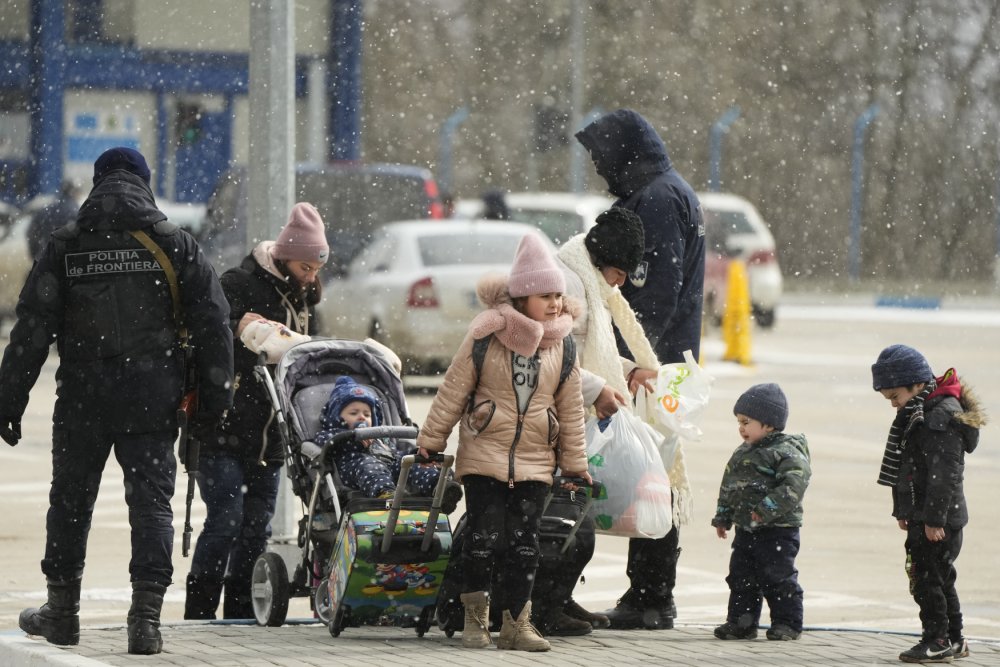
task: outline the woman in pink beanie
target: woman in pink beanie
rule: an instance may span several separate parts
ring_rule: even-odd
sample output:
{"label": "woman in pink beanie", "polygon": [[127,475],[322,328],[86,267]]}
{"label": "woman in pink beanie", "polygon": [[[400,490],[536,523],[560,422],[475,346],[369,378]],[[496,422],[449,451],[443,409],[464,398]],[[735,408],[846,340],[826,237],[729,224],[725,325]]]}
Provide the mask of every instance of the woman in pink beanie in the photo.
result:
{"label": "woman in pink beanie", "polygon": [[[530,623],[532,584],[539,560],[538,528],[544,503],[557,465],[564,475],[589,479],[584,432],[584,410],[578,365],[562,381],[563,347],[572,329],[576,306],[563,300],[565,281],[562,272],[539,235],[526,234],[518,247],[509,277],[484,277],[477,285],[477,294],[487,309],[474,319],[439,388],[416,442],[422,454],[443,451],[454,426],[460,422],[455,474],[465,487],[468,535],[459,557],[464,565],[461,598],[465,611],[462,645],[468,648],[484,648],[493,642],[489,632],[490,592],[493,568],[503,568],[504,591],[493,591],[503,619],[498,642],[498,648],[542,652],[551,647]],[[487,348],[480,367],[472,359],[474,342],[486,338]]]}
{"label": "woman in pink beanie", "polygon": [[206,522],[197,542],[187,582],[185,619],[214,619],[224,588],[223,617],[229,619],[255,618],[251,603],[251,576],[254,563],[265,547],[270,520],[273,516],[283,456],[271,406],[252,375],[258,357],[241,342],[242,329],[259,318],[276,321],[294,333],[310,335],[316,334],[314,308],[322,296],[318,274],[329,256],[323,221],[317,209],[309,203],[296,203],[276,240],[259,243],[239,266],[224,272],[220,281],[231,308],[230,326],[234,333],[235,396],[233,406],[222,426],[217,440],[202,444],[199,485],[207,510]]}

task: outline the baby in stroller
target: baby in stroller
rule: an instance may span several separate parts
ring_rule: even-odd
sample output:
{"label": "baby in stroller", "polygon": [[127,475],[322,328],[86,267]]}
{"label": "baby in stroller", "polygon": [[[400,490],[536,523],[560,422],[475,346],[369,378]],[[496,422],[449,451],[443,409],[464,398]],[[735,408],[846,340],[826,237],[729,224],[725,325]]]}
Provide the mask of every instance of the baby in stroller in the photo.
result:
{"label": "baby in stroller", "polygon": [[[392,498],[401,467],[402,456],[409,452],[400,452],[394,444],[381,439],[359,441],[350,438],[334,448],[333,457],[340,479],[346,486],[371,498]],[[344,431],[371,426],[381,426],[384,422],[378,396],[369,388],[358,383],[350,375],[337,378],[323,411],[319,430],[314,442],[321,447],[334,440],[334,436]],[[439,479],[440,469],[438,464],[431,463],[411,466],[407,479],[408,491],[419,496],[432,496]],[[452,514],[462,496],[461,485],[449,479],[445,489],[441,509],[446,514]]]}

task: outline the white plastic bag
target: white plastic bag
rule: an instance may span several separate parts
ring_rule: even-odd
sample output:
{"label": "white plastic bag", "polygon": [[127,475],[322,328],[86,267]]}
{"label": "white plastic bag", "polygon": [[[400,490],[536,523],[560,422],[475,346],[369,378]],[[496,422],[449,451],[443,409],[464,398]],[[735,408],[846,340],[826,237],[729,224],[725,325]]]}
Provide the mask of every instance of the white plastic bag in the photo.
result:
{"label": "white plastic bag", "polygon": [[640,385],[635,397],[635,415],[646,424],[654,428],[658,433],[660,437],[657,448],[661,457],[664,469],[668,474],[672,467],[680,444],[680,436],[656,421],[654,408],[655,400],[653,396],[648,394],[644,386]]}
{"label": "white plastic bag", "polygon": [[[603,484],[604,492],[593,504],[597,532],[627,537],[660,538],[666,535],[672,527],[672,511],[670,482],[663,466],[657,445],[662,436],[624,408],[607,420],[589,419],[586,425],[586,434],[591,476]],[[601,431],[602,422],[607,424]]]}
{"label": "white plastic bag", "polygon": [[702,411],[708,404],[711,388],[714,378],[703,370],[698,364],[689,349],[684,354],[685,362],[666,364],[660,367],[657,378],[653,404],[653,415],[660,424],[687,441],[697,441],[701,439],[702,432],[696,421]]}

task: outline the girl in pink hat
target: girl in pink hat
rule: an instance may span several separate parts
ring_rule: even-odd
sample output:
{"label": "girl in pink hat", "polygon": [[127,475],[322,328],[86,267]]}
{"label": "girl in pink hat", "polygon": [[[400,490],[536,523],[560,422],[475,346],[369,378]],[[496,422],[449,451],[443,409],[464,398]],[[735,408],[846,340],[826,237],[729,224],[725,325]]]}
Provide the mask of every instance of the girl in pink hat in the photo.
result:
{"label": "girl in pink hat", "polygon": [[[549,644],[530,623],[532,582],[539,560],[538,528],[544,502],[557,466],[565,475],[589,479],[584,432],[584,410],[578,365],[561,382],[564,339],[571,334],[576,307],[564,300],[564,275],[540,237],[533,233],[524,237],[518,247],[509,277],[486,277],[477,284],[477,295],[487,308],[472,321],[467,336],[452,361],[416,440],[423,453],[444,451],[450,431],[459,423],[459,445],[456,457],[456,475],[465,487],[468,533],[462,553],[465,618],[462,646],[481,649],[492,643],[489,631],[489,597],[493,567],[504,567],[504,608],[498,648],[532,651],[549,651]],[[479,372],[471,354],[475,340],[489,339]]]}

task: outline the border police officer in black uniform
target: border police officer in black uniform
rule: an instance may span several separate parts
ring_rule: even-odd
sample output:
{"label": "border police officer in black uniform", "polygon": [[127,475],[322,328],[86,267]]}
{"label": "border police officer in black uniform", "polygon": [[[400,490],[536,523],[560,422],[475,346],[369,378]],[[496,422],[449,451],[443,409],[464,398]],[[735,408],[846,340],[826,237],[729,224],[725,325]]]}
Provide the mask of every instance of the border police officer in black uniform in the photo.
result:
{"label": "border police officer in black uniform", "polygon": [[[79,643],[79,601],[88,534],[103,469],[112,450],[122,468],[131,529],[132,556],[129,568],[133,592],[128,621],[128,653],[153,654],[162,650],[158,621],[166,587],[171,583],[173,536],[171,501],[175,486],[176,460],[172,448],[177,435],[177,411],[185,386],[185,362],[168,274],[162,262],[168,261],[178,288],[179,313],[190,333],[191,357],[199,385],[199,409],[192,428],[207,438],[230,406],[233,369],[232,336],[228,328],[229,307],[213,269],[192,237],[169,222],[155,204],[146,160],[135,150],[118,147],[104,152],[95,163],[94,187],[75,221],[56,231],[29,274],[17,306],[17,319],[0,366],[0,437],[13,446],[20,439],[20,419],[53,340],[58,347],[57,394],[53,418],[52,475],[45,555],[40,565],[48,583],[48,601],[38,609],[24,609],[19,618],[20,629],[58,645]],[[133,233],[145,234],[156,244],[148,249]]]}

